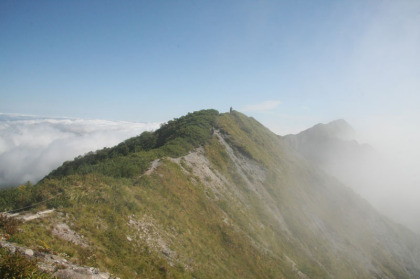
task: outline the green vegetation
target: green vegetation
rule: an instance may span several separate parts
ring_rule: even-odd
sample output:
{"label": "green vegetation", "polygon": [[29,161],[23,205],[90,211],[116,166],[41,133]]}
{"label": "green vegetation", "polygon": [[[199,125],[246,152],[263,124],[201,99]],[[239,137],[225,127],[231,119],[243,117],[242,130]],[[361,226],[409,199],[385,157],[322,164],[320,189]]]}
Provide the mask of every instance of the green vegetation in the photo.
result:
{"label": "green vegetation", "polygon": [[8,217],[8,216],[2,214],[1,216],[0,214],[0,230],[3,230],[6,234],[11,235],[16,234],[14,233],[18,232],[18,225],[22,222],[17,219],[12,217]]}
{"label": "green vegetation", "polygon": [[40,272],[35,261],[29,259],[22,255],[18,253],[11,254],[8,250],[4,248],[0,248],[0,278],[7,279],[45,279],[52,278],[50,275]]}
{"label": "green vegetation", "polygon": [[[415,264],[404,262],[388,247],[380,242],[380,234],[371,228],[371,219],[385,228],[394,228],[349,190],[291,153],[281,139],[255,120],[237,112],[221,114],[214,110],[204,110],[168,122],[155,132],[146,132],[114,147],[93,152],[64,164],[35,186],[29,184],[0,191],[0,207],[2,211],[21,209],[36,211],[48,208],[57,209],[51,216],[20,224],[10,240],[35,250],[52,252],[64,255],[68,260],[81,265],[95,266],[122,278],[300,278],[302,272],[311,278],[368,278],[385,275],[390,278],[408,278],[418,270]],[[81,244],[67,240],[56,233],[58,224],[66,224],[74,235],[80,236]],[[144,173],[157,158],[159,162],[149,175]],[[0,219],[4,231],[11,221]],[[233,155],[226,149],[225,140],[232,149]],[[198,151],[190,156],[182,157],[193,151]],[[406,238],[406,232],[398,231]]]}
{"label": "green vegetation", "polygon": [[278,163],[278,159],[284,157],[284,152],[283,148],[279,148],[280,140],[279,142],[279,137],[274,134],[268,129],[252,118],[250,118],[238,112],[234,111],[233,113],[220,115],[222,116],[218,118],[218,125],[223,132],[229,135],[227,139],[237,150],[243,154],[252,158],[257,161],[266,165],[267,167],[273,165],[274,162]]}
{"label": "green vegetation", "polygon": [[186,154],[194,148],[205,144],[211,137],[213,128],[219,113],[215,110],[204,110],[199,112],[190,113],[185,116],[170,121],[162,126],[155,132],[144,132],[140,136],[129,139],[112,148],[106,148],[78,157],[73,161],[64,163],[61,167],[51,173],[48,178],[60,177],[72,174],[77,174],[100,173],[109,176],[131,178],[144,172],[149,166],[151,161],[162,156],[178,157]]}

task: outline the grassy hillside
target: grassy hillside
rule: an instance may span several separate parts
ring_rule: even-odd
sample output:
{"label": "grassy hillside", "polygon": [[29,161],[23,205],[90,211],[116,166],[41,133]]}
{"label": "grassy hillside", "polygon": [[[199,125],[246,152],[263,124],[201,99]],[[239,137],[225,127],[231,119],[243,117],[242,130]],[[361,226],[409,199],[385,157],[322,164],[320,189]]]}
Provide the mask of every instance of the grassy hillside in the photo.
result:
{"label": "grassy hillside", "polygon": [[[191,113],[168,122],[155,132],[146,132],[115,147],[93,152],[65,163],[36,185],[27,185],[0,191],[0,206],[2,211],[23,208],[34,212],[55,207],[55,212],[47,216],[22,223],[10,237],[9,241],[40,251],[56,253],[77,264],[93,266],[123,278],[370,278],[414,278],[419,276],[420,252],[418,238],[380,216],[366,203],[348,189],[298,157],[274,134],[255,120],[237,112],[220,114],[213,109]],[[63,227],[73,235],[73,239],[67,238]]]}

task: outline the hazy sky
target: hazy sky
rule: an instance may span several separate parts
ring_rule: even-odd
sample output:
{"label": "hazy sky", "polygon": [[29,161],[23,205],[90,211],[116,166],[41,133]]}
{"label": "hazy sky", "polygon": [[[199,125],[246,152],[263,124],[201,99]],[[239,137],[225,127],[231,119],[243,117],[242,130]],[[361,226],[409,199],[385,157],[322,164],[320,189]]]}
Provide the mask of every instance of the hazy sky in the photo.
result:
{"label": "hazy sky", "polygon": [[256,118],[278,133],[296,132],[318,122],[344,118],[357,127],[368,119],[403,117],[419,119],[417,110],[420,98],[420,1],[355,0],[341,1],[105,1],[14,1],[1,0],[0,8],[0,112],[144,122],[162,122],[202,108],[214,108],[225,112],[231,106]]}

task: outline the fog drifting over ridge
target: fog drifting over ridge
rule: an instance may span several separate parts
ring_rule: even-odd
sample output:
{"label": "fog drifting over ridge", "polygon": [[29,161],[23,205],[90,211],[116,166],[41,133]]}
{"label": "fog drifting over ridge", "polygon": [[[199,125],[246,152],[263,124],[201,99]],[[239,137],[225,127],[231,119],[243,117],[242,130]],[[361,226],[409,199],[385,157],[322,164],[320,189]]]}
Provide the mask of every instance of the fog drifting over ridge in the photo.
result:
{"label": "fog drifting over ridge", "polygon": [[29,181],[35,183],[64,162],[91,151],[113,146],[129,138],[140,134],[144,131],[156,130],[160,123],[142,123],[120,122],[101,120],[92,120],[30,116],[0,113],[0,187],[16,185]]}
{"label": "fog drifting over ridge", "polygon": [[[389,119],[383,117],[379,119],[366,119],[364,125],[350,126],[344,122],[334,121],[327,124],[318,124],[298,134],[285,136],[286,140],[306,158],[322,168],[352,189],[376,208],[381,213],[420,234],[420,148],[418,144],[420,140],[420,134],[417,130],[416,118],[395,118]],[[341,125],[341,130],[345,132],[348,130],[354,134],[349,137],[341,137],[340,130],[334,129],[335,124]]]}
{"label": "fog drifting over ridge", "polygon": [[420,133],[418,129],[420,126],[420,115],[416,114],[398,116],[396,117],[384,117],[367,119],[364,125],[360,125],[358,129],[364,141],[373,146],[379,156],[374,160],[365,162],[363,175],[353,180],[360,182],[358,191],[372,203],[375,207],[388,216],[400,223],[407,226],[420,234]]}

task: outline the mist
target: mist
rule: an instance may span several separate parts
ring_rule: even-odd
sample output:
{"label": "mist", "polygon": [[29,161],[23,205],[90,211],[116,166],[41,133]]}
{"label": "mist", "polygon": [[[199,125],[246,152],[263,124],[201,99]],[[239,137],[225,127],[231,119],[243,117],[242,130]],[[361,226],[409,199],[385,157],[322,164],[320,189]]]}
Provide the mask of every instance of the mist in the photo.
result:
{"label": "mist", "polygon": [[420,125],[420,114],[418,108],[420,101],[420,66],[420,55],[418,51],[420,44],[420,1],[383,1],[378,7],[376,13],[371,17],[370,23],[358,40],[351,58],[352,62],[349,67],[348,74],[351,79],[348,84],[353,92],[357,92],[353,104],[355,112],[346,111],[343,116],[351,123],[359,134],[358,141],[362,143],[369,143],[374,149],[375,155],[358,163],[360,171],[353,174],[350,169],[347,175],[348,180],[356,190],[381,212],[395,221],[405,225],[420,233]]}
{"label": "mist", "polygon": [[0,187],[13,186],[27,182],[36,183],[51,171],[60,166],[64,161],[71,160],[77,156],[106,147],[111,147],[126,139],[140,134],[144,131],[154,130],[159,127],[159,123],[141,123],[119,122],[100,120],[91,120],[29,116],[6,114],[0,114]]}
{"label": "mist", "polygon": [[389,119],[384,118],[372,120],[364,127],[371,127],[371,129],[360,129],[360,137],[371,144],[375,148],[376,156],[365,160],[364,172],[360,173],[358,191],[365,197],[379,210],[396,221],[420,233],[420,134],[418,130],[419,125],[415,118],[407,119],[402,117]]}
{"label": "mist", "polygon": [[[420,234],[420,148],[418,144],[420,136],[412,122],[401,122],[389,119],[385,123],[383,118],[369,121],[363,126],[355,129],[357,133],[353,139],[349,139],[345,145],[340,145],[341,151],[334,148],[323,150],[329,153],[325,155],[327,159],[325,163],[325,169],[364,198],[384,215]],[[348,149],[342,148],[349,145],[354,145]]]}

